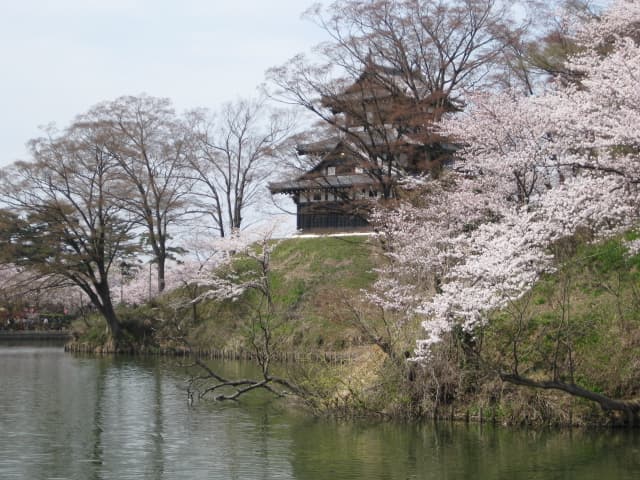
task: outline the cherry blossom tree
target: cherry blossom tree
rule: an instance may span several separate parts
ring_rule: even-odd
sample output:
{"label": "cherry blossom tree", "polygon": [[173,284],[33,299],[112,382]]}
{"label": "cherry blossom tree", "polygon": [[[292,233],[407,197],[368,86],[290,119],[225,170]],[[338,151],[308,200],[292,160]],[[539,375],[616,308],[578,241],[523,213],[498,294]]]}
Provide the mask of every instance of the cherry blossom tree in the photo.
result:
{"label": "cherry blossom tree", "polygon": [[469,144],[463,151],[465,170],[474,174],[476,181],[472,182],[476,197],[487,199],[487,192],[494,194],[490,203],[496,220],[471,231],[472,244],[463,238],[462,245],[475,251],[482,251],[475,242],[474,236],[501,229],[510,233],[519,222],[539,227],[528,236],[541,235],[542,225],[546,230],[540,245],[543,249],[563,236],[571,235],[578,227],[587,226],[602,236],[628,227],[634,219],[635,185],[637,181],[637,133],[630,125],[638,124],[638,94],[635,81],[640,50],[632,39],[620,38],[612,52],[604,56],[598,54],[598,32],[602,35],[603,24],[610,23],[619,29],[614,17],[623,11],[626,19],[635,11],[637,16],[640,10],[627,8],[629,2],[618,2],[601,23],[589,24],[584,28],[583,38],[596,38],[592,49],[573,59],[574,68],[586,74],[581,86],[570,86],[549,92],[541,97],[516,97],[509,94],[476,95],[468,112],[447,123],[449,131]]}
{"label": "cherry blossom tree", "polygon": [[186,252],[178,259],[166,261],[165,290],[161,291],[157,289],[156,272],[151,262],[133,262],[129,267],[129,274],[114,279],[114,289],[122,288],[122,297],[121,302],[129,305],[142,304],[158,297],[164,293],[173,294],[178,290],[188,291],[185,303],[194,305],[207,298],[224,299],[236,297],[242,290],[235,289],[219,275],[219,271],[232,260],[233,256],[245,251],[253,238],[249,235],[235,235],[227,237],[214,237],[207,231],[193,231],[188,238],[181,239],[180,244]]}
{"label": "cherry blossom tree", "polygon": [[[256,378],[224,378],[195,353],[194,364],[203,374],[192,378],[189,388],[190,395],[197,394],[200,399],[213,394],[216,400],[233,400],[255,389],[264,389],[278,396],[288,393],[301,394],[301,389],[285,378],[273,374],[272,361],[285,336],[287,317],[279,311],[273,293],[271,281],[271,256],[278,243],[272,239],[272,231],[271,227],[265,231],[214,239],[201,239],[191,244],[192,258],[176,268],[168,278],[172,278],[179,290],[186,291],[187,295],[173,303],[176,310],[188,305],[194,306],[204,300],[243,302],[247,309],[244,327],[248,349],[260,369],[260,375]],[[178,328],[174,335],[190,349],[190,343]]]}
{"label": "cherry blossom tree", "polygon": [[[635,36],[640,19],[640,6],[637,2],[618,0],[598,19],[585,23],[577,32],[583,49],[569,60],[569,68],[581,74],[579,83],[565,84],[558,82],[541,95],[525,97],[512,92],[468,96],[469,110],[445,122],[444,128],[464,145],[456,170],[448,176],[454,187],[444,192],[443,202],[428,195],[416,209],[404,207],[386,223],[394,237],[389,248],[392,261],[377,298],[387,302],[386,307],[404,308],[408,298],[412,314],[422,315],[426,336],[417,344],[416,359],[428,364],[435,346],[456,329],[476,338],[497,311],[511,313],[514,324],[522,319],[523,298],[542,275],[562,268],[561,244],[579,233],[586,239],[598,240],[629,229],[638,221],[638,158],[639,132],[634,126],[640,124],[637,80],[640,76],[640,49]],[[638,412],[637,404],[612,399],[575,385],[570,341],[557,337],[558,349],[567,359],[562,367],[557,353],[550,380],[532,379],[521,372],[516,339],[509,363],[495,366],[503,380],[522,385],[560,390],[598,402],[605,409]],[[404,281],[408,276],[427,271],[433,280],[433,295],[425,295],[423,285]],[[395,291],[393,282],[404,287]]]}
{"label": "cherry blossom tree", "polygon": [[10,264],[0,264],[0,293],[5,303],[16,303],[31,304],[36,306],[44,304],[55,305],[69,311],[75,311],[83,304],[89,303],[90,299],[77,287],[61,278],[53,276],[43,276],[33,271]]}
{"label": "cherry blossom tree", "polygon": [[286,103],[300,106],[320,121],[314,132],[322,128],[325,143],[341,143],[376,185],[385,199],[394,197],[397,177],[415,171],[437,171],[450,152],[435,125],[444,113],[459,108],[464,90],[487,82],[488,72],[499,58],[511,27],[508,2],[489,0],[444,2],[433,0],[374,1],[351,0],[326,6],[313,5],[305,15],[326,32],[329,40],[317,46],[313,59],[300,54],[283,65],[269,70],[267,75],[276,98]]}
{"label": "cherry blossom tree", "polygon": [[[43,281],[36,275],[9,263],[10,264],[0,264],[0,299],[2,303],[0,310],[1,315],[10,322],[14,319],[21,319],[27,308],[38,304],[40,299],[40,293],[46,289],[41,287],[49,286],[47,281]],[[55,285],[60,282],[51,282]]]}

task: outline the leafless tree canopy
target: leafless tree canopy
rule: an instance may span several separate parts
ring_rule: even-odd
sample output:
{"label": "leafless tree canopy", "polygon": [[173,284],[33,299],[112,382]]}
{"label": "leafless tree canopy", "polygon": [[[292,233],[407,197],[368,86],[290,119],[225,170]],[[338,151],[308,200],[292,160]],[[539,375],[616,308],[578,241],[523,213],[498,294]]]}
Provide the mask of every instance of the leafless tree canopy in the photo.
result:
{"label": "leafless tree canopy", "polygon": [[[377,1],[350,0],[335,3],[326,9],[316,4],[305,15],[327,32],[330,40],[318,46],[314,60],[300,54],[283,65],[270,69],[267,75],[273,88],[271,93],[281,101],[304,107],[322,121],[327,136],[334,135],[350,145],[354,155],[369,163],[368,173],[382,186],[385,198],[392,194],[392,169],[408,164],[403,159],[415,157],[417,153],[431,161],[443,156],[439,146],[444,140],[437,132],[437,122],[444,113],[460,109],[465,91],[493,81],[489,74],[500,59],[511,28],[506,8],[495,0],[458,0],[447,2],[433,0]],[[409,168],[425,170],[429,167],[408,162]]]}
{"label": "leafless tree canopy", "polygon": [[0,198],[7,209],[0,211],[0,223],[10,229],[0,240],[6,250],[0,261],[11,266],[30,268],[33,274],[48,281],[63,279],[82,289],[105,318],[117,344],[122,328],[112,304],[109,276],[113,266],[124,264],[133,255],[151,254],[158,271],[158,292],[165,288],[165,261],[181,249],[172,240],[186,220],[204,211],[209,213],[221,235],[241,227],[246,209],[254,204],[274,169],[272,162],[293,127],[289,116],[268,110],[261,101],[240,101],[227,105],[214,116],[199,112],[182,117],[176,115],[169,100],[142,95],[123,97],[97,105],[78,117],[68,129],[58,132],[51,126],[44,137],[31,140],[32,161],[16,163],[0,172]]}
{"label": "leafless tree canopy", "polygon": [[131,215],[139,227],[143,229],[145,242],[151,250],[158,272],[158,291],[163,292],[165,285],[165,264],[173,249],[169,244],[171,230],[187,212],[185,197],[190,191],[192,183],[187,176],[189,145],[189,132],[175,114],[168,99],[143,96],[138,97],[128,96],[98,105],[77,120],[77,125],[92,125],[103,130],[106,148],[117,163],[124,182],[130,183],[131,195],[122,198],[122,205]]}
{"label": "leafless tree canopy", "polygon": [[125,257],[133,251],[132,236],[133,221],[123,208],[120,199],[131,195],[130,187],[119,174],[117,161],[106,146],[107,140],[102,129],[86,126],[75,126],[64,132],[49,131],[49,136],[30,141],[33,162],[18,162],[9,168],[3,170],[0,179],[0,192],[5,203],[21,216],[16,218],[24,221],[17,223],[22,248],[14,252],[13,263],[30,268],[42,276],[65,278],[84,291],[104,317],[117,343],[121,333],[121,327],[112,304],[109,282],[109,274],[115,260]]}
{"label": "leafless tree canopy", "polygon": [[552,1],[524,0],[519,3],[526,20],[519,28],[508,32],[501,60],[492,76],[498,87],[521,91],[530,95],[541,91],[550,80],[573,81],[579,78],[579,74],[569,70],[566,64],[567,58],[579,52],[580,48],[575,36],[575,27],[589,18],[596,18],[599,14],[599,6],[591,0],[558,0]]}
{"label": "leafless tree canopy", "polygon": [[193,195],[195,199],[194,209],[210,218],[221,237],[228,235],[230,230],[241,229],[247,209],[257,204],[264,192],[265,184],[277,167],[275,161],[286,147],[288,137],[294,129],[293,117],[284,112],[269,109],[262,99],[239,100],[225,104],[219,111],[213,112],[202,110],[191,112],[189,118],[192,135],[192,150],[189,163],[189,177],[195,184]]}

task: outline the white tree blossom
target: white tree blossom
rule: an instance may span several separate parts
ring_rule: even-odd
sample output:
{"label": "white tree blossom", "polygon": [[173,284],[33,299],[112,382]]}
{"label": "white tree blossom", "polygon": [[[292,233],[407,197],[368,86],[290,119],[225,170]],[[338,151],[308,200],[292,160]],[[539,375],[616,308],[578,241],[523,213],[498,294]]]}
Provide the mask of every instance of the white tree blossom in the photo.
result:
{"label": "white tree blossom", "polygon": [[[581,53],[570,60],[570,68],[582,74],[576,84],[555,84],[539,96],[522,97],[512,92],[479,94],[468,97],[470,103],[465,113],[445,122],[443,128],[464,144],[457,170],[467,176],[462,180],[455,180],[452,188],[437,192],[439,187],[431,187],[420,206],[412,210],[405,206],[386,223],[394,234],[387,247],[392,261],[376,298],[385,300],[386,306],[397,307],[412,303],[414,312],[422,316],[426,337],[417,343],[416,358],[428,358],[431,346],[457,325],[470,333],[486,322],[490,313],[517,300],[533,286],[543,272],[553,271],[557,264],[553,247],[562,239],[584,230],[596,240],[631,228],[638,219],[638,195],[640,139],[640,49],[637,44],[640,7],[635,1],[619,0],[598,19],[592,20],[580,29],[578,35],[583,47]],[[426,296],[421,285],[399,288],[409,277],[406,272],[427,271],[438,281],[434,293]],[[404,303],[401,296],[413,300]],[[423,298],[417,306],[414,298]]]}

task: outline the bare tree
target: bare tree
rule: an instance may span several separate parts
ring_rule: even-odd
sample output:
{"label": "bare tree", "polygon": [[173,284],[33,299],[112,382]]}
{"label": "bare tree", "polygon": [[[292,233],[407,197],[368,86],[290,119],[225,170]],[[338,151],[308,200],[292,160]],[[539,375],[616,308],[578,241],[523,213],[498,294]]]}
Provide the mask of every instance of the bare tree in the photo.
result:
{"label": "bare tree", "polygon": [[273,161],[277,158],[293,128],[293,119],[288,113],[269,109],[262,98],[226,103],[216,114],[205,110],[192,112],[190,118],[193,131],[193,149],[190,159],[191,179],[197,183],[194,193],[198,211],[210,217],[221,237],[228,235],[230,231],[240,229],[243,225],[246,210],[257,203],[274,168]]}
{"label": "bare tree", "polygon": [[572,71],[566,62],[569,58],[582,50],[581,43],[576,37],[576,27],[590,19],[599,18],[602,6],[591,0],[520,0],[518,3],[524,13],[525,20],[520,27],[505,32],[505,48],[492,76],[499,87],[523,92],[529,95],[539,93],[552,80],[567,82],[579,81],[581,77],[580,72]]}
{"label": "bare tree", "polygon": [[30,141],[33,160],[29,162],[18,162],[0,172],[0,194],[4,203],[18,215],[14,216],[12,259],[15,265],[28,268],[44,277],[65,279],[81,289],[105,319],[113,338],[114,348],[118,349],[122,335],[122,328],[113,306],[109,278],[111,268],[116,258],[124,258],[135,250],[131,234],[133,223],[119,201],[130,194],[118,171],[118,164],[106,147],[102,129],[76,126],[64,132],[49,131],[49,136]]}
{"label": "bare tree", "polygon": [[506,7],[501,6],[497,0],[458,0],[447,2],[436,0],[374,1],[351,0],[335,3],[325,10],[318,4],[306,14],[329,35],[330,41],[318,46],[319,61],[311,61],[302,55],[297,56],[282,66],[270,69],[267,77],[275,87],[272,94],[281,101],[302,106],[314,114],[344,143],[349,145],[351,155],[360,159],[367,172],[380,186],[385,197],[391,197],[398,169],[427,170],[434,168],[447,153],[442,147],[447,141],[438,134],[437,123],[443,114],[461,108],[464,91],[482,84],[503,50],[506,34],[510,29]]}
{"label": "bare tree", "polygon": [[126,96],[96,106],[78,120],[78,125],[94,124],[104,130],[107,150],[117,162],[124,179],[131,184],[131,195],[122,199],[124,207],[144,230],[143,237],[152,253],[157,270],[157,286],[159,293],[165,289],[165,263],[172,253],[179,250],[170,246],[170,231],[187,212],[186,196],[190,191],[192,183],[185,174],[188,153],[187,142],[189,134],[183,123],[177,119],[169,99],[144,96]]}
{"label": "bare tree", "polygon": [[[290,331],[290,318],[282,312],[273,294],[271,256],[278,243],[273,241],[269,230],[256,243],[245,243],[239,238],[232,245],[236,245],[242,251],[235,251],[235,257],[227,257],[226,269],[220,270],[203,283],[194,280],[195,285],[200,285],[199,298],[214,298],[218,300],[234,300],[243,303],[247,310],[245,318],[246,346],[250,354],[260,368],[260,375],[255,378],[229,378],[217,372],[195,353],[194,364],[201,374],[192,378],[189,387],[190,396],[195,391],[200,399],[212,395],[217,400],[234,400],[251,391],[258,389],[266,390],[278,396],[292,394],[300,396],[304,394],[302,389],[287,379],[273,373],[272,364],[281,352]],[[177,338],[191,350],[189,343],[180,333],[182,331],[176,328]],[[235,264],[238,259],[242,259],[242,266],[239,270]]]}

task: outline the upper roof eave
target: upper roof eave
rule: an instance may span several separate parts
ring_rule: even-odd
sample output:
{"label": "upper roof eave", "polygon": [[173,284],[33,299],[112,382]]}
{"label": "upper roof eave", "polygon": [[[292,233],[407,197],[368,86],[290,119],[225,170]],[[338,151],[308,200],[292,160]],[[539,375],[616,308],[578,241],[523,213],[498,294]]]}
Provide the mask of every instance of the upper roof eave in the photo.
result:
{"label": "upper roof eave", "polygon": [[375,184],[374,179],[365,174],[356,174],[352,175],[324,176],[312,179],[299,179],[291,181],[275,182],[269,183],[268,187],[272,194],[283,193],[294,193],[302,191],[306,191],[332,189],[345,189],[357,186],[366,186]]}

